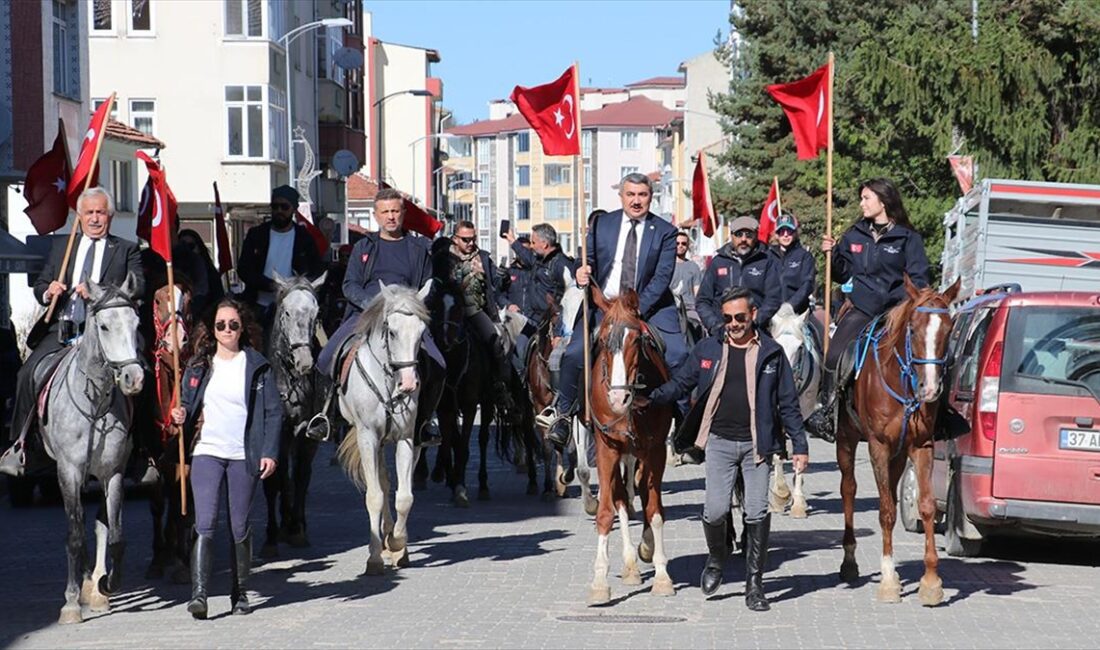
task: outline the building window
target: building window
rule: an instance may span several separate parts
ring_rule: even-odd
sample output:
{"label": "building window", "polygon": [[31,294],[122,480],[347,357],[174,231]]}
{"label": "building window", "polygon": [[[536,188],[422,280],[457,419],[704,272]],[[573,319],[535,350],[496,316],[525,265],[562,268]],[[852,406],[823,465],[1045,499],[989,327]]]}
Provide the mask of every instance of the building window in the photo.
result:
{"label": "building window", "polygon": [[450,157],[455,158],[470,157],[472,147],[470,138],[462,137],[453,137],[448,139],[448,144],[450,151]]}
{"label": "building window", "polygon": [[572,243],[572,237],[571,233],[559,233],[558,237],[559,239],[559,246],[562,251],[570,255],[577,253],[579,254],[579,251],[572,251],[571,245]]}
{"label": "building window", "polygon": [[483,171],[479,172],[478,195],[481,197],[488,197],[490,192],[490,176],[488,172]]}
{"label": "building window", "polygon": [[516,153],[525,153],[530,151],[530,134],[527,130],[516,134],[515,138],[516,144]]}
{"label": "building window", "polygon": [[593,132],[586,130],[582,132],[582,153],[585,158],[591,158],[592,154],[592,140]]}
{"label": "building window", "polygon": [[487,237],[489,233],[489,228],[487,227],[491,222],[491,216],[488,202],[483,202],[478,204],[477,224],[482,232],[482,235]]}
{"label": "building window", "polygon": [[155,136],[155,100],[136,100],[130,100],[129,107],[131,125],[138,130],[147,135],[151,136]]}
{"label": "building window", "polygon": [[592,167],[587,164],[584,168],[584,192],[591,192],[592,184]]}
{"label": "building window", "polygon": [[530,199],[518,199],[516,202],[516,221],[525,221],[530,220]]}
{"label": "building window", "polygon": [[551,186],[568,184],[572,182],[571,173],[571,166],[563,164],[548,164],[545,168],[545,184]]}
{"label": "building window", "polygon": [[287,0],[269,0],[267,5],[269,34],[270,40],[278,42],[286,34],[289,17],[289,6]]}
{"label": "building window", "polygon": [[572,199],[544,199],[544,220],[551,221],[571,219],[572,215]]}
{"label": "building window", "polygon": [[232,37],[258,38],[263,36],[263,11],[262,0],[226,0],[225,6],[226,10],[225,17],[225,35]]}
{"label": "building window", "polygon": [[342,32],[338,29],[326,30],[318,32],[318,78],[329,79],[344,88],[345,82],[344,70],[337,65],[335,61],[336,54],[343,46]]}
{"label": "building window", "polygon": [[638,150],[638,131],[624,131],[620,133],[620,148],[623,150]]}
{"label": "building window", "polygon": [[631,174],[639,173],[639,167],[635,166],[624,166],[620,168],[620,174],[619,176],[620,180]]}
{"label": "building window", "polygon": [[76,21],[77,9],[74,0],[52,0],[52,28],[54,92],[73,99],[79,99],[81,95],[80,88],[79,31]]}
{"label": "building window", "polygon": [[[107,101],[107,98],[98,98],[93,100],[93,111],[98,110],[103,103]],[[109,119],[117,121],[118,102],[116,101],[112,107]]]}
{"label": "building window", "polygon": [[286,97],[284,91],[272,86],[267,86],[268,95],[269,125],[270,157],[283,162],[288,161],[287,143],[286,139],[287,127]]}
{"label": "building window", "polygon": [[585,198],[585,215],[591,215],[593,208],[593,204],[591,198]]}
{"label": "building window", "polygon": [[263,135],[263,103],[261,86],[226,86],[225,92],[228,135],[227,152],[230,157],[264,158]]}
{"label": "building window", "polygon": [[132,161],[111,160],[111,190],[115,205],[116,212],[133,212],[133,196],[134,190]]}
{"label": "building window", "polygon": [[458,221],[467,221],[471,220],[472,214],[472,205],[468,203],[458,202],[454,204],[455,218]]}
{"label": "building window", "polygon": [[476,155],[479,163],[482,164],[489,163],[491,140],[490,138],[479,138],[476,142]]}
{"label": "building window", "polygon": [[91,4],[91,33],[114,34],[113,23],[113,4],[112,0],[93,0]]}
{"label": "building window", "polygon": [[520,165],[516,167],[516,185],[520,187],[526,187],[530,186],[530,167],[527,165]]}
{"label": "building window", "polygon": [[128,4],[128,15],[130,16],[129,33],[139,35],[149,35],[153,33],[152,24],[152,4],[151,0],[131,0]]}

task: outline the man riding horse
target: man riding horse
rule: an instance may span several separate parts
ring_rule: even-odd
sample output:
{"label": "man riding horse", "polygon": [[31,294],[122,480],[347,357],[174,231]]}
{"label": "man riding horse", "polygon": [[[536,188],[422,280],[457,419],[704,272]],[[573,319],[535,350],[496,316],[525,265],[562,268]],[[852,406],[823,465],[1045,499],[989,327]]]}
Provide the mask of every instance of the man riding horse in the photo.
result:
{"label": "man riding horse", "polygon": [[[382,189],[375,198],[375,218],[381,227],[378,233],[369,233],[356,243],[350,257],[342,286],[347,305],[343,322],[326,344],[318,358],[318,371],[331,381],[324,407],[311,421],[306,434],[315,440],[329,437],[332,419],[336,417],[337,402],[335,395],[339,382],[337,359],[354,333],[360,315],[380,292],[382,285],[397,285],[419,290],[432,276],[430,240],[410,234],[404,228],[404,197],[394,189]],[[421,373],[425,389],[434,384],[428,377],[438,377],[441,384],[445,362],[429,332],[425,330],[420,348],[434,363],[435,369],[423,367]],[[428,447],[439,443],[439,436],[426,426],[431,416],[431,409],[418,410],[414,434],[414,443]],[[421,365],[426,366],[427,362],[422,358]]]}
{"label": "man riding horse", "polygon": [[68,263],[64,275],[59,277],[67,249],[66,240],[59,238],[54,241],[49,258],[34,285],[34,295],[41,305],[48,305],[55,296],[57,301],[51,322],[40,321],[35,329],[45,328],[40,340],[34,341],[28,336],[28,345],[34,349],[18,373],[11,432],[19,432],[17,440],[0,461],[0,472],[18,476],[23,472],[23,450],[26,436],[33,426],[35,404],[39,387],[35,382],[36,369],[45,359],[58,360],[57,353],[71,344],[82,334],[89,298],[88,281],[94,282],[105,287],[121,288],[130,274],[134,277],[132,288],[136,297],[143,294],[144,277],[138,245],[110,234],[110,227],[114,213],[114,204],[111,196],[99,186],[84,191],[77,200],[77,217],[79,229],[73,248],[73,260]]}
{"label": "man riding horse", "polygon": [[739,216],[730,225],[731,241],[720,248],[705,272],[696,300],[696,307],[705,329],[711,335],[721,334],[725,328],[721,310],[721,298],[731,287],[740,286],[748,288],[752,294],[753,302],[757,306],[755,327],[767,332],[767,325],[780,306],[782,294],[779,269],[766,244],[757,240],[759,224],[752,216]]}
{"label": "man riding horse", "polygon": [[[528,343],[535,327],[544,320],[552,304],[559,304],[566,288],[566,275],[573,277],[574,261],[561,251],[556,230],[550,224],[537,224],[532,229],[529,248],[510,230],[506,236],[517,259],[531,270],[522,305],[515,305],[516,309],[528,319],[529,325],[517,338],[516,355],[522,368],[526,363]],[[512,303],[507,308],[514,309]]]}
{"label": "man riding horse", "polygon": [[[670,285],[675,267],[675,242],[677,230],[669,222],[649,212],[652,199],[652,182],[645,174],[633,173],[623,178],[620,184],[621,209],[601,215],[593,220],[588,233],[587,260],[575,273],[578,286],[587,286],[590,280],[596,280],[608,301],[631,289],[638,292],[639,312],[648,325],[648,334],[663,340],[665,361],[673,373],[686,358],[688,352]],[[572,336],[563,358],[559,391],[553,410],[546,415],[554,419],[546,436],[557,448],[566,448],[571,436],[571,418],[578,411],[577,394],[584,358],[582,336]],[[594,313],[594,320],[599,323],[602,314]]]}

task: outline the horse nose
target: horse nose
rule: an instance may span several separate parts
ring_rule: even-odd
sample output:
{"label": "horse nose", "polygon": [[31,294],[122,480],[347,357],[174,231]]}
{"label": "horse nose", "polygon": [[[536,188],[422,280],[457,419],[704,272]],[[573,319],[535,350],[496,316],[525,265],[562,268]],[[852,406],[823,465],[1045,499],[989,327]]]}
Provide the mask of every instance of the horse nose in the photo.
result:
{"label": "horse nose", "polygon": [[399,391],[406,394],[411,393],[419,388],[419,381],[418,374],[414,368],[405,368],[400,371],[400,380],[398,386]]}
{"label": "horse nose", "polygon": [[140,392],[143,388],[144,374],[141,368],[136,364],[131,364],[122,369],[120,376],[120,387],[123,393],[128,396],[132,396]]}
{"label": "horse nose", "polygon": [[625,412],[627,399],[627,391],[620,389],[613,389],[608,392],[608,397],[609,403],[613,411],[617,414],[621,414]]}

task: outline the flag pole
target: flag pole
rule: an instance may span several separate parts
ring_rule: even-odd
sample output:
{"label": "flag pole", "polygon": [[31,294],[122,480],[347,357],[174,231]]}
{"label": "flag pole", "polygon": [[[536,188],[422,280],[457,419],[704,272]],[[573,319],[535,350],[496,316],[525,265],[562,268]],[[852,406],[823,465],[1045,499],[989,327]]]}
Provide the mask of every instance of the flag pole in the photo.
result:
{"label": "flag pole", "polygon": [[[71,229],[61,267],[57,279],[58,283],[62,281],[66,274],[76,236],[80,231],[80,223],[78,218]],[[106,129],[106,121],[103,127],[97,135],[92,165],[85,179],[83,191],[89,189],[98,161],[99,154]],[[53,316],[60,294],[53,294],[43,322],[49,323]],[[117,95],[113,92],[107,100],[108,105],[106,113],[108,120]],[[66,156],[68,154],[66,144]]]}
{"label": "flag pole", "polygon": [[[579,62],[573,61],[574,98],[576,103],[576,117],[575,121],[579,152],[576,157],[578,174],[578,213],[580,220],[581,265],[587,265],[587,249],[588,217],[584,212],[583,135],[581,119],[581,100],[579,80]],[[591,363],[590,356],[589,307],[588,294],[591,292],[586,290],[585,298],[582,302],[582,326],[584,362],[583,380],[585,416],[586,423],[591,421],[590,386]],[[589,283],[593,280],[590,274]]]}
{"label": "flag pole", "polygon": [[[778,177],[773,175],[773,181],[776,192],[776,199],[777,207],[776,222],[779,218],[783,213],[782,209],[780,189],[778,183]],[[764,242],[766,246],[769,242]]]}
{"label": "flag pole", "polygon": [[[173,387],[172,405],[173,409],[179,406],[181,401],[178,339],[178,318],[173,316],[171,320]],[[178,459],[181,505],[181,515],[187,517],[187,466],[185,462],[184,433],[181,425],[177,431],[178,449]],[[173,263],[170,258],[166,263],[167,276],[170,298],[174,313],[176,298],[173,267]]]}
{"label": "flag pole", "polygon": [[[828,55],[828,112],[827,167],[827,192],[825,237],[832,238],[833,180],[833,157],[834,141],[833,132],[834,54],[831,50]],[[824,327],[823,343],[824,353],[828,354],[830,339],[831,311],[832,251],[825,258]]]}

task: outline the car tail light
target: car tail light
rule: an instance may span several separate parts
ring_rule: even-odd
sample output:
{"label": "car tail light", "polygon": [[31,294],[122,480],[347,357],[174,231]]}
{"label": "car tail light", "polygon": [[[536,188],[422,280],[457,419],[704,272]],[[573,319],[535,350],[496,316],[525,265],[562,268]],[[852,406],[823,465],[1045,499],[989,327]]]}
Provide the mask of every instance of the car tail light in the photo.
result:
{"label": "car tail light", "polygon": [[980,378],[978,407],[979,419],[984,436],[991,441],[995,440],[999,387],[1003,354],[1003,343],[998,341],[993,347],[984,367]]}

